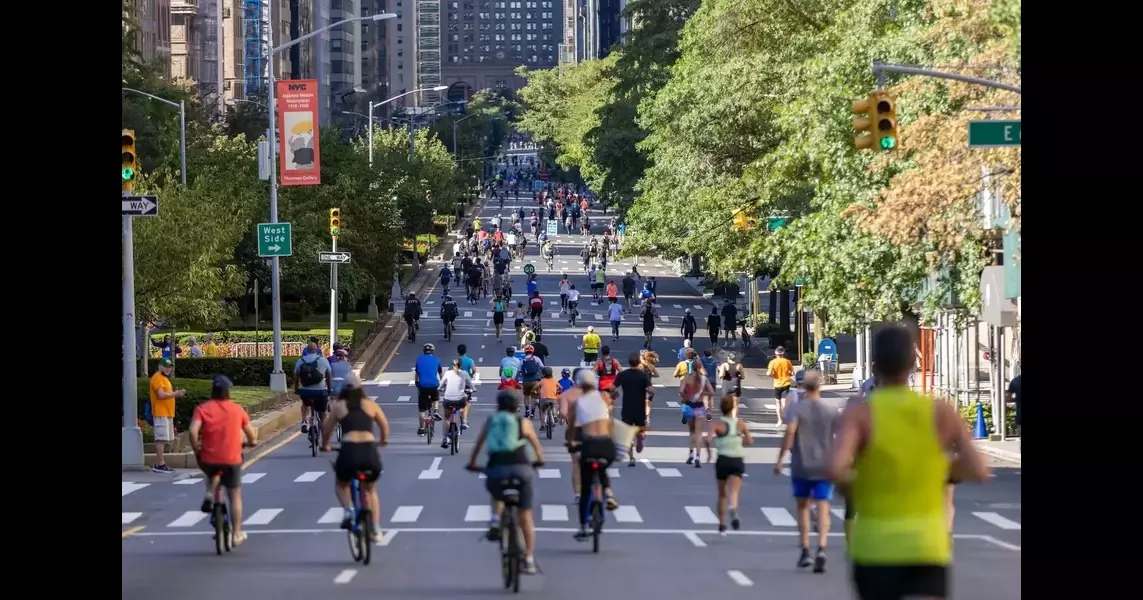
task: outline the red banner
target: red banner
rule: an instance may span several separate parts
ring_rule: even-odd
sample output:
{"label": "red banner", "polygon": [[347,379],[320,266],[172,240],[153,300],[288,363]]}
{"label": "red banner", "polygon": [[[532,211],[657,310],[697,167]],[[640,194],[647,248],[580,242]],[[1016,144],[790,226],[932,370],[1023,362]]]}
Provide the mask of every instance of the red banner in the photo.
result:
{"label": "red banner", "polygon": [[285,80],[276,82],[276,98],[279,120],[280,186],[320,185],[319,116],[318,80]]}

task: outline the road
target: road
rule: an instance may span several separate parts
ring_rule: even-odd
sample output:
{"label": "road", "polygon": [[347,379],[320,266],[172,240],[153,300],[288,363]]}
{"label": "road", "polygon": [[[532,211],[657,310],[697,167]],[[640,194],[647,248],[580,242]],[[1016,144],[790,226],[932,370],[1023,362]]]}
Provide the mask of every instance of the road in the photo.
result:
{"label": "road", "polygon": [[[391,424],[391,444],[383,451],[384,473],[380,485],[384,535],[371,566],[356,565],[350,558],[333,489],[329,454],[312,458],[305,437],[289,431],[267,445],[244,472],[247,543],[228,556],[215,556],[206,515],[197,511],[202,492],[197,472],[181,471],[173,477],[149,473],[123,473],[123,597],[150,597],[159,589],[167,600],[207,597],[348,598],[370,593],[396,599],[431,596],[500,597],[497,547],[478,540],[488,513],[483,481],[463,470],[473,437],[462,436],[459,457],[416,436],[415,399],[411,370],[424,341],[433,341],[442,359],[454,358],[456,344],[467,344],[485,383],[479,387],[470,418],[476,428],[494,408],[494,378],[504,345],[495,343],[483,304],[471,308],[463,303],[454,340],[445,344],[432,297],[416,344],[403,343],[368,387],[387,413]],[[713,468],[686,466],[686,437],[668,380],[660,379],[647,446],[636,466],[613,466],[614,489],[623,507],[610,516],[599,557],[571,538],[575,527],[568,454],[555,440],[543,442],[547,462],[535,482],[540,575],[524,578],[521,592],[568,600],[584,595],[574,583],[590,573],[591,586],[605,590],[637,590],[644,595],[712,594],[727,598],[757,598],[761,586],[769,596],[832,599],[849,595],[840,518],[834,517],[828,573],[815,576],[794,567],[798,552],[788,477],[771,473],[780,438],[767,424],[775,420],[764,384],[747,390],[739,416],[754,424],[756,438],[741,496],[742,530],[721,538],[717,533]],[[957,498],[955,589],[959,597],[1016,598],[1020,597],[1020,470],[1000,467],[990,484],[962,487]],[[655,333],[654,347],[663,355],[667,379],[681,338],[677,329],[686,307],[705,315],[710,306],[657,259],[642,260],[639,271],[658,277],[663,328]],[[557,305],[546,314],[545,338],[555,369],[578,365],[577,341],[584,331],[554,317]],[[559,235],[557,265],[579,284],[587,284],[574,252],[580,236]],[[609,343],[620,361],[643,343],[635,320],[624,323],[621,341]],[[582,303],[583,323],[596,325],[608,343],[607,321],[594,318],[603,309]],[[559,272],[548,273],[539,268],[541,292],[553,299]],[[513,264],[514,281],[522,282],[521,264]],[[628,258],[608,271],[618,277]],[[485,208],[481,218],[486,222],[497,210]]]}

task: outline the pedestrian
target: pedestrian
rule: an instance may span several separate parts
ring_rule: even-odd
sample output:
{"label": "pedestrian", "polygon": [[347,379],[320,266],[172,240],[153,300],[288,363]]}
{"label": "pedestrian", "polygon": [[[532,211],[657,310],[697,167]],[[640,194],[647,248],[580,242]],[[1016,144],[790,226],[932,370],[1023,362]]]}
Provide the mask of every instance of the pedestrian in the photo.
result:
{"label": "pedestrian", "polygon": [[791,361],[785,357],[786,351],[782,345],[775,349],[776,357],[769,362],[767,369],[768,375],[773,378],[773,384],[775,403],[775,408],[777,415],[777,426],[781,426],[784,421],[785,404],[784,400],[790,389],[793,376],[793,366]]}
{"label": "pedestrian", "polygon": [[644,348],[650,349],[653,334],[655,326],[655,312],[651,300],[647,298],[644,302],[640,315],[642,322],[644,337]]}
{"label": "pedestrian", "polygon": [[854,519],[848,550],[856,595],[862,599],[920,597],[938,600],[947,598],[953,539],[948,527],[945,489],[949,478],[961,481],[983,482],[989,479],[989,464],[973,443],[969,430],[950,403],[915,392],[906,386],[914,359],[911,333],[902,326],[890,326],[879,331],[872,341],[871,356],[877,384],[865,402],[852,404],[845,410],[827,467],[830,480],[849,486],[849,495],[860,510],[860,518]]}
{"label": "pedestrian", "polygon": [[714,356],[713,349],[709,348],[703,351],[703,354],[700,360],[704,371],[707,375],[708,379],[713,387],[717,385],[717,375],[719,366],[719,362]]}
{"label": "pedestrian", "polygon": [[752,445],[753,438],[745,421],[738,420],[736,415],[738,400],[730,394],[725,394],[720,401],[720,410],[722,415],[719,420],[710,423],[704,442],[707,463],[711,462],[711,439],[719,454],[715,463],[715,475],[718,494],[717,507],[720,535],[726,535],[726,513],[730,513],[732,528],[737,531],[740,527],[738,508],[739,493],[745,471],[744,450],[742,445]]}
{"label": "pedestrian", "polygon": [[611,298],[611,302],[608,308],[613,341],[619,341],[619,332],[623,314],[623,307],[615,298]]}
{"label": "pedestrian", "polygon": [[193,337],[188,338],[189,350],[189,356],[193,358],[201,358],[203,355],[203,350],[201,346],[199,346],[197,339]]}
{"label": "pedestrian", "polygon": [[737,308],[734,304],[732,298],[727,298],[722,310],[724,337],[724,347],[731,347],[732,341],[736,339],[736,333],[737,329],[736,324]]}
{"label": "pedestrian", "polygon": [[697,322],[691,313],[691,309],[686,309],[681,325],[680,332],[688,346],[693,344],[694,335],[697,329]]}
{"label": "pedestrian", "polygon": [[150,379],[149,385],[151,412],[153,421],[152,431],[155,444],[156,461],[151,470],[157,473],[171,474],[175,471],[165,464],[165,455],[166,445],[172,442],[175,438],[175,399],[185,396],[185,390],[174,390],[170,377],[173,364],[170,359],[165,357],[160,359],[158,368]]}
{"label": "pedestrian", "polygon": [[1007,392],[1009,401],[1013,402],[1015,406],[1015,422],[1016,430],[1015,435],[1020,436],[1021,432],[1021,375],[1018,374],[1010,381]]}
{"label": "pedestrian", "polygon": [[707,329],[712,347],[716,346],[721,325],[721,320],[719,316],[717,307],[712,306],[710,315],[707,318]]}
{"label": "pedestrian", "polygon": [[627,312],[631,312],[631,306],[632,300],[635,294],[636,284],[635,280],[632,278],[632,274],[628,272],[621,281],[621,285],[624,297],[624,302]]}
{"label": "pedestrian", "polygon": [[678,354],[678,360],[683,361],[687,352],[686,351],[692,348],[692,343],[690,340],[684,339],[683,346],[679,349]]}
{"label": "pedestrian", "polygon": [[214,340],[213,332],[204,334],[204,340],[205,344],[203,353],[205,357],[214,357],[218,356],[218,347]]}
{"label": "pedestrian", "polygon": [[[812,565],[815,573],[824,572],[831,514],[829,510],[834,485],[827,478],[827,459],[832,450],[834,435],[840,420],[839,410],[822,402],[820,394],[821,374],[812,370],[803,377],[804,392],[799,402],[790,406],[787,416],[787,428],[774,468],[775,476],[781,476],[782,459],[788,452],[791,458],[790,473],[797,512],[797,521],[801,544],[801,553],[797,566],[804,568]],[[811,504],[816,508],[818,545],[815,555],[811,558],[809,540]]]}

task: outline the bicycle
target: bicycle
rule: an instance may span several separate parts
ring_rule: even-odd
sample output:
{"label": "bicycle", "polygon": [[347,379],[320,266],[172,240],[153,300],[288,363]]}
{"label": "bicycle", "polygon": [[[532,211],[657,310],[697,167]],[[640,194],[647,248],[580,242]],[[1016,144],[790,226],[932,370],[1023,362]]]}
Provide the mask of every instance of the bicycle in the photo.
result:
{"label": "bicycle", "polygon": [[578,306],[578,302],[569,301],[568,305],[568,309],[569,321],[570,326],[574,327],[576,319],[579,315]]}
{"label": "bicycle", "polygon": [[[596,459],[591,461],[591,473],[587,476],[591,477],[591,492],[587,508],[587,516],[591,529],[593,553],[598,553],[600,548],[600,536],[603,530],[605,501],[602,486],[599,480],[599,472],[607,468],[611,462],[606,459]],[[570,448],[574,449],[575,445]]]}
{"label": "bicycle", "polygon": [[451,319],[444,319],[444,339],[447,341],[451,340],[453,329],[454,327]]}
{"label": "bicycle", "polygon": [[[498,541],[502,557],[501,566],[505,589],[512,589],[513,593],[518,593],[521,567],[527,560],[522,530],[518,523],[519,496],[523,481],[518,477],[508,477],[500,481],[504,506],[500,519],[500,530],[493,536],[491,530],[484,539]],[[471,472],[483,472],[483,469],[465,466]],[[533,468],[540,468],[545,463],[539,462],[532,462]]]}
{"label": "bicycle", "polygon": [[[461,410],[461,406],[453,407],[446,405],[446,418],[448,421],[447,435],[449,444],[450,456],[459,453],[459,444],[460,428],[457,422],[457,415]],[[471,402],[471,391],[466,390],[467,401]]]}
{"label": "bicycle", "polygon": [[531,318],[531,329],[535,335],[535,340],[539,342],[542,338],[543,330],[542,321],[536,318]]}
{"label": "bicycle", "polygon": [[556,411],[556,400],[547,399],[540,402],[543,406],[542,428],[544,429],[547,439],[553,439],[553,434],[554,426],[558,418]]}
{"label": "bicycle", "polygon": [[554,255],[548,254],[543,257],[547,263],[549,273],[553,272],[554,260]]}
{"label": "bicycle", "polygon": [[[214,487],[213,498],[210,509],[210,524],[214,532],[212,538],[215,542],[216,555],[221,555],[225,552],[229,552],[233,549],[232,529],[230,513],[226,500],[222,492],[223,487],[220,483]],[[211,479],[220,478],[223,474],[221,470],[217,470],[211,475]],[[243,448],[249,448],[254,446],[244,441]]]}
{"label": "bicycle", "polygon": [[431,408],[423,413],[423,415],[425,422],[425,436],[428,445],[431,445],[435,429],[435,425]]}
{"label": "bicycle", "polygon": [[366,478],[374,474],[370,471],[358,471],[350,483],[353,515],[347,528],[347,535],[351,555],[355,562],[360,562],[364,565],[370,565],[372,555],[374,523],[372,517],[372,512],[369,506],[369,499],[362,484]]}
{"label": "bicycle", "polygon": [[312,422],[308,430],[307,434],[312,456],[316,457],[320,448],[322,421],[320,414],[311,410],[311,416]]}
{"label": "bicycle", "polygon": [[410,342],[415,342],[416,338],[416,320],[410,316],[405,319],[407,327],[407,340]]}

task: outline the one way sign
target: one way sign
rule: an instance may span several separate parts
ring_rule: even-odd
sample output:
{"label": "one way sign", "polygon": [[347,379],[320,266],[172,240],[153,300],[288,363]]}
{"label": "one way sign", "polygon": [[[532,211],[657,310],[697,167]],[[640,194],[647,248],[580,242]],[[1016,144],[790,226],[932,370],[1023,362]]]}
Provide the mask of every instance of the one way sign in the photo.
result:
{"label": "one way sign", "polygon": [[158,211],[158,196],[129,196],[121,198],[122,206],[122,216],[156,216]]}
{"label": "one way sign", "polygon": [[351,254],[347,252],[319,252],[319,263],[340,264],[347,264],[351,262]]}

